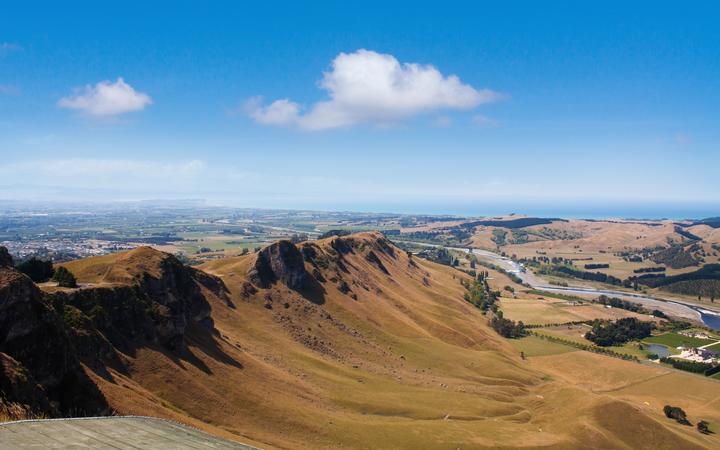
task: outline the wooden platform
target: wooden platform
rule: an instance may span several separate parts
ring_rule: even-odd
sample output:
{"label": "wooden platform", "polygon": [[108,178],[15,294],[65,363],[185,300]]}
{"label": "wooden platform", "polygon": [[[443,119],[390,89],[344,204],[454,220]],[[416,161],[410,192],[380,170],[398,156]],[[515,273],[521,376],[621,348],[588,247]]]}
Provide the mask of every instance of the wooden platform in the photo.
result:
{"label": "wooden platform", "polygon": [[0,423],[0,448],[5,449],[170,449],[229,449],[258,450],[254,447],[219,438],[193,428],[174,422],[158,418],[130,416],[131,417],[110,417],[34,420]]}

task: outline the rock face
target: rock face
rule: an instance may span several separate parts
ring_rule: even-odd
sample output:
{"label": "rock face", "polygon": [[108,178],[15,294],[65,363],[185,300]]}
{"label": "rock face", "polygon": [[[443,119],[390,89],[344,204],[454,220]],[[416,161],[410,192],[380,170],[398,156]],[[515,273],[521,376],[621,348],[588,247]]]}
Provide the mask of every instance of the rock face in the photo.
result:
{"label": "rock face", "polygon": [[102,269],[108,279],[101,279],[105,286],[50,293],[44,293],[26,276],[7,264],[8,260],[0,250],[3,265],[0,271],[0,412],[18,418],[40,414],[52,416],[105,414],[109,412],[107,402],[83,369],[81,362],[100,376],[109,376],[108,367],[121,368],[127,360],[121,353],[131,354],[139,347],[157,344],[181,356],[186,349],[185,335],[188,327],[194,323],[213,329],[208,295],[229,303],[228,291],[223,282],[218,278],[184,265],[174,256],[148,248],[141,248],[120,255]]}
{"label": "rock face", "polygon": [[12,267],[13,265],[13,260],[6,247],[2,246],[0,246],[0,267]]}
{"label": "rock face", "polygon": [[36,411],[49,411],[52,409],[47,397],[43,391],[42,387],[37,383],[25,367],[15,359],[4,353],[0,353],[0,391],[2,394],[0,397],[0,411],[7,416],[14,418],[20,418],[30,416]]}
{"label": "rock face", "polygon": [[[26,405],[27,409],[51,415],[68,413],[73,410],[77,413],[98,414],[107,408],[106,401],[83,371],[75,354],[61,317],[29,278],[11,267],[1,267],[0,272],[0,350],[3,354],[3,381],[19,398],[5,398],[6,401],[21,403],[42,393],[42,401],[38,400],[32,405]],[[31,379],[30,385],[38,385],[40,390],[30,396],[31,389],[12,388],[23,385],[17,381]]]}
{"label": "rock face", "polygon": [[171,350],[185,350],[184,334],[189,324],[194,321],[212,330],[211,310],[206,295],[212,294],[221,299],[227,298],[227,290],[223,282],[218,278],[184,265],[172,255],[146,247],[134,250],[123,256],[106,271],[118,281],[116,286],[95,288],[55,294],[55,298],[64,304],[72,306],[91,319],[94,325],[113,345],[124,349],[136,346],[146,341],[156,342]]}
{"label": "rock face", "polygon": [[305,268],[303,255],[294,244],[286,240],[282,240],[268,246],[261,250],[257,255],[255,263],[248,271],[248,275],[252,283],[262,288],[266,288],[278,281],[280,281],[293,290],[300,290],[307,287],[310,280],[310,275]]}

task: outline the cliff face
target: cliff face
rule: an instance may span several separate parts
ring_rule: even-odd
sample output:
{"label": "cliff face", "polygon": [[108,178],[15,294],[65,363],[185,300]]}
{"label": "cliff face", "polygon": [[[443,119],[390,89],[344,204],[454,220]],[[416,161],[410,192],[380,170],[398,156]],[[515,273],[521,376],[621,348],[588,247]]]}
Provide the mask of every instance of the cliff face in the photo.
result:
{"label": "cliff face", "polygon": [[262,288],[267,288],[277,281],[280,281],[293,290],[301,290],[307,287],[310,279],[309,275],[305,268],[303,256],[295,245],[289,241],[283,240],[272,244],[262,249],[257,255],[255,263],[248,271],[248,276],[251,282]]}
{"label": "cliff face", "polygon": [[9,416],[24,411],[24,416],[40,414],[53,416],[108,413],[107,403],[81,367],[81,362],[102,376],[108,377],[108,366],[124,370],[126,359],[124,354],[133,354],[136,349],[148,345],[156,345],[181,357],[187,351],[186,332],[190,325],[197,324],[209,331],[214,330],[207,296],[213,296],[226,304],[230,302],[225,285],[220,279],[184,265],[174,256],[147,248],[140,248],[124,254],[103,270],[107,279],[86,288],[45,294],[26,276],[12,268],[12,261],[4,248],[0,246],[0,364],[0,388],[3,393],[0,404]]}
{"label": "cliff face", "polygon": [[[83,371],[66,332],[62,319],[31,280],[11,267],[0,267],[0,351],[3,355],[1,384],[5,386],[3,403],[19,403],[21,408],[28,412],[55,415],[73,411],[77,414],[97,414],[108,408],[105,400]],[[33,404],[22,403],[31,400]]]}
{"label": "cliff face", "polygon": [[[206,297],[210,294],[228,302],[226,288],[221,280],[185,265],[172,255],[146,247],[142,247],[122,255],[105,269],[106,273],[104,280],[110,282],[93,288],[55,294],[56,302],[72,306],[89,318],[94,326],[115,346],[125,349],[150,342],[159,344],[171,350],[183,351],[186,346],[184,337],[188,325],[195,322],[211,330],[213,326],[210,306]],[[79,271],[80,280],[84,274]]]}
{"label": "cliff face", "polygon": [[6,247],[0,247],[0,267],[12,267],[13,265],[13,260]]}

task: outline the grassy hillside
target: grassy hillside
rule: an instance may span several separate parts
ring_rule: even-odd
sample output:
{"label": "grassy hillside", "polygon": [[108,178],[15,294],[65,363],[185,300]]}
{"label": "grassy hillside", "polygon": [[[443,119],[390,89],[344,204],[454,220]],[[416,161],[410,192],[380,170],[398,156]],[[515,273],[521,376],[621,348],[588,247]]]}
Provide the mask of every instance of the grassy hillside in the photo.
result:
{"label": "grassy hillside", "polygon": [[[639,410],[634,403],[586,385],[564,368],[580,364],[586,381],[605,374],[597,368],[622,362],[631,379],[646,380],[651,368],[599,356],[586,366],[573,359],[547,366],[542,358],[573,358],[582,351],[564,351],[562,346],[533,341],[531,358],[522,360],[517,345],[496,335],[478,309],[463,300],[462,272],[407,255],[377,233],[362,233],[289,246],[273,247],[261,253],[210,261],[199,268],[220,278],[228,291],[228,300],[207,294],[215,330],[211,333],[191,323],[186,331],[187,351],[181,355],[155,345],[142,346],[122,356],[128,361],[125,369],[109,367],[106,373],[87,370],[119,414],[148,414],[176,419],[215,433],[270,448],[662,448],[710,448],[718,441],[663,419],[660,408]],[[148,248],[121,254],[68,263],[80,283],[121,284],[144,273],[155,274],[165,255]],[[550,320],[550,313],[533,308],[529,299],[508,311],[521,316],[525,309]],[[703,408],[707,420],[720,421],[716,400]],[[568,317],[585,317],[590,307],[562,307]],[[639,439],[637,431],[652,433],[652,440]],[[626,427],[614,417],[619,415],[633,427]],[[561,305],[547,304],[547,308],[560,310]],[[503,307],[515,299],[503,299]],[[628,385],[618,380],[616,388]]]}

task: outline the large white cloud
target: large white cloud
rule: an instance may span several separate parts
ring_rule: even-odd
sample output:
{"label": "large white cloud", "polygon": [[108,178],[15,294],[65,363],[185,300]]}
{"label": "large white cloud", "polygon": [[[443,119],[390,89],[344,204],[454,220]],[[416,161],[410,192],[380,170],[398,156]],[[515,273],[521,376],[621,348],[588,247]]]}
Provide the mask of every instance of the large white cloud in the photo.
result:
{"label": "large white cloud", "polygon": [[78,110],[93,116],[112,116],[134,111],[142,110],[153,102],[147,94],[137,91],[123,80],[123,78],[118,78],[114,83],[107,81],[102,81],[93,86],[87,85],[82,89],[77,90],[74,94],[60,99],[57,103],[59,107]]}
{"label": "large white cloud", "polygon": [[319,85],[328,92],[330,99],[316,103],[303,114],[301,105],[288,99],[277,100],[266,106],[261,105],[259,98],[253,98],[246,105],[250,116],[258,123],[268,125],[293,126],[309,130],[319,130],[349,126],[361,123],[385,124],[418,114],[442,109],[469,110],[481,104],[497,100],[501,95],[488,89],[476,89],[464,83],[455,75],[444,76],[435,66],[412,63],[400,63],[394,56],[362,49],[352,53],[341,53],[333,60],[331,70],[324,73]]}

